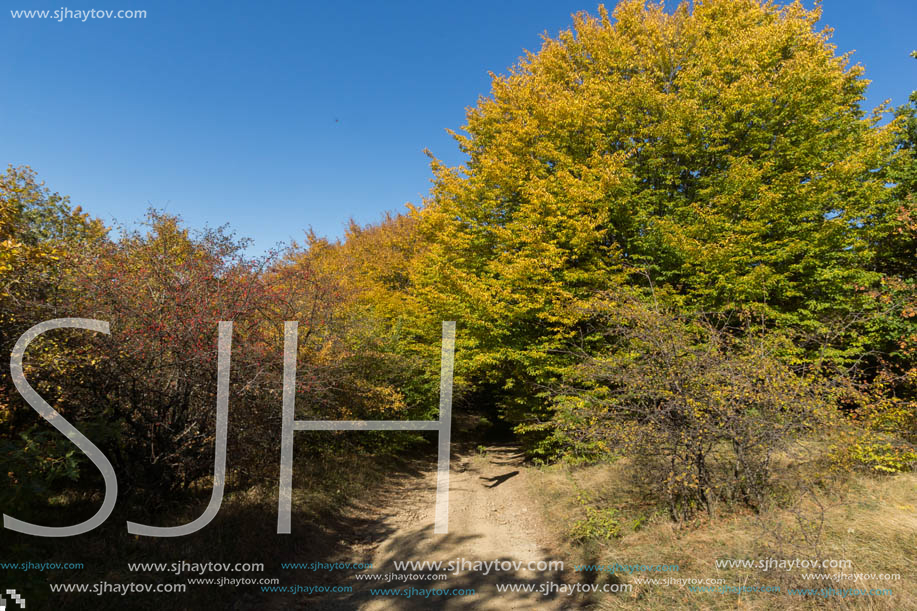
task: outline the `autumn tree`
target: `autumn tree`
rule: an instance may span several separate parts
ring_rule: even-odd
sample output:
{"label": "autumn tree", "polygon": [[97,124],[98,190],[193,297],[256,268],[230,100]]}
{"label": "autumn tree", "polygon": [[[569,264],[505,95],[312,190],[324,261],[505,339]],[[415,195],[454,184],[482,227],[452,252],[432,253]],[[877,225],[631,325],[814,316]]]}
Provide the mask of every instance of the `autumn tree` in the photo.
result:
{"label": "autumn tree", "polygon": [[417,219],[414,215],[385,213],[379,222],[365,225],[351,221],[342,239],[334,244],[314,238],[310,244],[315,264],[337,279],[345,296],[340,313],[348,318],[349,334],[353,346],[374,361],[374,366],[364,368],[367,374],[378,376],[378,380],[401,389],[405,403],[411,407],[411,418],[436,417],[438,408],[440,333],[439,325],[418,332],[416,321],[422,303],[415,298],[412,272],[426,245],[417,233]]}
{"label": "autumn tree", "polygon": [[[276,384],[267,354],[280,350],[263,342],[262,328],[271,297],[260,278],[265,261],[248,259],[243,252],[247,243],[218,228],[195,233],[182,226],[180,218],[151,210],[142,229],[122,228],[117,241],[106,241],[77,255],[79,296],[71,305],[72,315],[109,321],[111,335],[81,334],[82,347],[79,353],[92,356],[85,374],[92,384],[68,387],[67,408],[84,420],[101,419],[108,434],[103,445],[127,490],[165,491],[185,488],[199,478],[212,473],[216,402],[217,322],[234,322],[231,374],[232,416],[230,420],[235,446],[245,446],[251,439],[238,439],[245,423],[259,420],[246,415],[246,406],[267,387]],[[54,375],[44,375],[44,384],[54,383]]]}
{"label": "autumn tree", "polygon": [[[16,340],[30,327],[51,318],[70,315],[67,309],[75,293],[74,283],[75,269],[69,257],[103,240],[106,231],[102,223],[70,205],[68,198],[48,190],[29,167],[10,167],[0,177],[0,354],[9,355]],[[0,370],[0,478],[5,480],[0,497],[6,507],[26,503],[47,490],[47,485],[64,477],[76,478],[78,465],[70,443],[41,424],[33,409],[25,403],[14,389],[8,367]],[[83,381],[76,370],[65,361],[55,362],[61,351],[73,346],[72,338],[59,337],[43,355],[45,363],[66,374],[74,385]]]}
{"label": "autumn tree", "polygon": [[[875,302],[874,310],[879,314],[870,320],[866,329],[872,351],[860,366],[859,392],[851,399],[856,406],[856,417],[864,426],[848,447],[851,457],[875,470],[887,472],[906,470],[917,464],[917,90],[910,95],[908,103],[896,109],[896,156],[885,170],[888,188],[888,203],[881,215],[877,214],[869,221],[876,247],[872,267],[881,274],[881,283],[864,292]],[[917,51],[911,54],[917,60]]]}
{"label": "autumn tree", "polygon": [[598,292],[620,283],[655,287],[680,307],[754,319],[764,324],[797,330],[804,359],[814,351],[838,362],[852,358],[864,351],[864,334],[848,323],[872,303],[861,287],[876,287],[881,274],[869,264],[877,255],[871,219],[883,214],[889,198],[880,170],[894,157],[894,126],[878,127],[879,115],[867,116],[860,106],[867,83],[862,67],[835,53],[828,30],[815,29],[820,9],[807,10],[798,2],[783,6],[757,0],[707,0],[665,11],[661,5],[629,0],[619,3],[611,15],[601,6],[597,17],[577,14],[573,28],[545,41],[538,53],[527,53],[507,75],[493,77],[491,94],[468,111],[466,126],[454,136],[469,161],[455,169],[434,160],[435,186],[420,215],[421,231],[433,244],[418,273],[420,290],[438,318],[455,317],[467,335],[462,358],[478,380],[492,382],[509,417],[536,426],[548,416],[531,397],[559,378],[567,362],[563,347],[582,327],[578,306]]}
{"label": "autumn tree", "polygon": [[[414,312],[417,302],[411,298],[411,265],[420,247],[415,234],[415,221],[411,216],[386,214],[379,223],[364,225],[351,222],[341,240],[331,241],[308,232],[302,245],[294,244],[270,273],[268,281],[291,298],[284,307],[290,320],[300,320],[297,417],[308,419],[425,419],[437,416],[439,379],[439,332],[418,342],[414,334]],[[403,433],[368,433],[359,436],[317,433],[323,443],[309,444],[317,453],[333,439],[348,445],[351,452],[387,452],[403,446],[418,435]]]}

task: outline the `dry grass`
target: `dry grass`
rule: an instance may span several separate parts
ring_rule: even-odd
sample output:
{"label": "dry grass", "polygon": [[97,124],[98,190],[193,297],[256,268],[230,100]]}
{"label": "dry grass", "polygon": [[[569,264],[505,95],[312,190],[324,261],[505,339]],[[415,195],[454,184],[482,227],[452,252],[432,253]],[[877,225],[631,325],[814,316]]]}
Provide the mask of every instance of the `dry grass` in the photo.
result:
{"label": "dry grass", "polygon": [[[857,474],[824,482],[814,497],[788,498],[761,514],[738,508],[723,508],[715,521],[703,516],[690,523],[677,525],[640,496],[637,486],[629,479],[627,459],[615,463],[584,467],[559,465],[543,468],[532,474],[532,496],[540,502],[547,524],[559,524],[553,543],[555,554],[569,563],[566,574],[582,582],[622,582],[635,584],[632,592],[624,594],[577,595],[571,598],[593,609],[632,609],[655,610],[684,609],[816,609],[825,608],[894,610],[917,609],[915,566],[917,551],[917,473],[885,477]],[[615,564],[625,565],[678,564],[678,573],[636,574],[659,578],[723,579],[727,586],[780,586],[781,593],[745,593],[693,592],[685,585],[638,585],[633,576],[573,572],[571,564]],[[717,569],[714,559],[789,559],[796,558],[851,559],[853,568],[811,571],[833,573],[899,573],[900,581],[806,581],[800,576],[809,570]],[[592,540],[578,545],[568,538],[566,528],[585,514],[576,493],[587,490],[593,504],[615,507],[619,512],[621,537],[609,540]],[[788,594],[788,588],[824,588],[891,588],[893,596],[806,597]]]}

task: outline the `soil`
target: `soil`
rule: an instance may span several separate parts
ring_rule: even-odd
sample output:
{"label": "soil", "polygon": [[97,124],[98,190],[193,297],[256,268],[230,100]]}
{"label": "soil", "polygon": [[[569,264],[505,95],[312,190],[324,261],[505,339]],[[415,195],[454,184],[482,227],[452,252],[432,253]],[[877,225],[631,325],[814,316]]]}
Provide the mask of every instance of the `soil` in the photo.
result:
{"label": "soil", "polygon": [[[336,580],[327,575],[326,584],[352,586],[353,592],[319,594],[307,597],[285,597],[284,609],[306,608],[329,611],[348,610],[375,611],[429,609],[457,610],[562,609],[562,596],[544,595],[537,589],[547,582],[561,582],[560,573],[526,569],[527,563],[554,560],[546,550],[547,533],[529,496],[529,470],[524,464],[522,452],[514,444],[497,444],[454,452],[451,461],[449,523],[449,534],[433,534],[436,480],[435,459],[419,469],[393,475],[381,494],[352,507],[352,523],[360,525],[348,540],[345,562],[372,562],[373,568],[362,573],[410,575],[415,572],[429,574],[429,570],[395,570],[394,561],[443,562],[466,560],[470,562],[514,561],[523,563],[519,570],[462,571],[449,574],[446,580],[370,581],[357,579],[354,571],[335,571]],[[391,596],[373,595],[369,590],[378,588],[407,589],[475,589],[475,595]],[[534,584],[535,592],[497,592],[496,584]]]}

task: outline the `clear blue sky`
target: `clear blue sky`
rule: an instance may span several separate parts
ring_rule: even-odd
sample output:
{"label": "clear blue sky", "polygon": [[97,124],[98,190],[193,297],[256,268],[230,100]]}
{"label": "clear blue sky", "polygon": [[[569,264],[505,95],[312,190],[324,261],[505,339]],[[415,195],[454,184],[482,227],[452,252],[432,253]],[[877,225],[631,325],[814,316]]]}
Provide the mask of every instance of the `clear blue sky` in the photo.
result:
{"label": "clear blue sky", "polygon": [[[96,216],[130,223],[141,218],[149,205],[181,214],[191,226],[230,224],[238,233],[255,239],[253,252],[261,252],[277,242],[300,238],[309,225],[322,235],[339,236],[348,218],[371,223],[385,210],[402,210],[405,202],[419,202],[428,189],[430,175],[424,147],[453,165],[462,160],[446,129],[463,125],[464,109],[489,90],[488,71],[503,72],[525,49],[538,50],[542,31],[553,35],[571,24],[570,14],[580,10],[595,12],[597,3],[563,0],[466,0],[462,2],[187,2],[155,0],[99,0],[71,5],[40,0],[7,0],[0,16],[0,129],[0,163],[30,164],[53,190],[62,192]],[[907,56],[916,46],[917,3],[912,0],[825,0],[823,22],[836,28],[834,42],[867,68],[870,107],[887,98],[900,105],[917,85],[917,61]],[[146,9],[143,20],[13,20],[9,9],[59,9],[63,6],[73,9]]]}

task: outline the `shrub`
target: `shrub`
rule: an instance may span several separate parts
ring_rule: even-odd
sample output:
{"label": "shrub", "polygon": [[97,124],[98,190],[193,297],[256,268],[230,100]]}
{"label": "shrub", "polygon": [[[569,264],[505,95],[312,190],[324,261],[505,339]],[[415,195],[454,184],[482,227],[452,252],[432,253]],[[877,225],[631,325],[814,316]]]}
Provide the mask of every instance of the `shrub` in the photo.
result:
{"label": "shrub", "polygon": [[597,507],[593,505],[593,501],[587,493],[581,492],[577,495],[577,499],[583,507],[586,514],[585,518],[576,520],[570,528],[569,535],[574,541],[581,542],[591,539],[609,539],[620,536],[620,525],[616,517],[617,511],[612,507]]}
{"label": "shrub", "polygon": [[556,400],[559,428],[570,452],[575,453],[584,445],[590,452],[599,444],[630,457],[634,476],[657,498],[665,502],[673,519],[684,519],[700,508],[713,513],[716,501],[736,501],[759,508],[772,476],[774,454],[828,419],[829,390],[815,376],[793,370],[779,359],[786,340],[776,335],[744,334],[734,329],[729,332],[706,323],[701,317],[684,318],[621,294],[607,296],[593,307],[594,330],[606,343],[591,356],[583,353],[580,366],[571,372],[570,384],[559,393]]}

